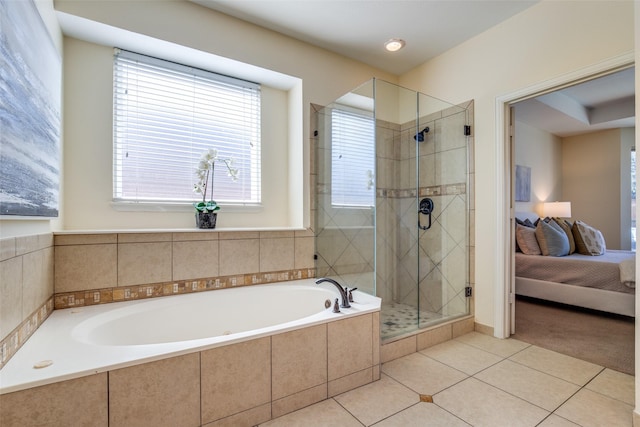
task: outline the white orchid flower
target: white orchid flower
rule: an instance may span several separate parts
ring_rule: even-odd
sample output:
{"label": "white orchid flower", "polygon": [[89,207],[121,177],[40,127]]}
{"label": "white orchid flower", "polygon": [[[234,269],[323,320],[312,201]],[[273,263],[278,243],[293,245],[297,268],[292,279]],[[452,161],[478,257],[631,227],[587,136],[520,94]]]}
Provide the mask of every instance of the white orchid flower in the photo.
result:
{"label": "white orchid flower", "polygon": [[204,153],[201,160],[209,164],[213,164],[217,159],[217,150],[213,148],[211,148],[204,152]]}
{"label": "white orchid flower", "polygon": [[228,174],[234,182],[238,180],[238,178],[239,170],[236,168],[228,168]]}
{"label": "white orchid flower", "polygon": [[[199,161],[195,174],[199,182],[194,185],[194,192],[198,193],[203,195],[202,202],[195,205],[196,209],[203,212],[205,208],[210,211],[221,209],[213,199],[213,190],[214,178],[215,162],[220,161],[224,162],[227,168],[228,176],[234,181],[238,180],[239,169],[232,167],[235,160],[231,158],[225,159],[218,159],[218,151],[214,148],[208,148],[202,155]],[[210,185],[211,201],[205,202],[209,185]]]}

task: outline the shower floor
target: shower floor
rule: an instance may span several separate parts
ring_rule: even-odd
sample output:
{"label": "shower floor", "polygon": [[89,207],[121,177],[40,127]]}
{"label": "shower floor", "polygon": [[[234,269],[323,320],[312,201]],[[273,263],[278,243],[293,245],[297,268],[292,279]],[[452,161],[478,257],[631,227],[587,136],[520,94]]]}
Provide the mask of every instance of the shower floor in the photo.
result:
{"label": "shower floor", "polygon": [[383,304],[381,308],[381,338],[382,340],[404,334],[430,325],[435,321],[442,319],[442,315],[437,313],[425,311],[419,311],[413,306],[405,304],[394,303]]}

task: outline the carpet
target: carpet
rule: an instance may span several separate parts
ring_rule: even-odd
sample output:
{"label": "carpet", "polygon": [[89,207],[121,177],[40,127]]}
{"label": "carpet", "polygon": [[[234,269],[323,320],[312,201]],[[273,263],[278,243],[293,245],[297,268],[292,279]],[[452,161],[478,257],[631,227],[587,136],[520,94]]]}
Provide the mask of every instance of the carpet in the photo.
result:
{"label": "carpet", "polygon": [[624,373],[634,375],[634,318],[610,314],[527,298],[519,297],[516,300],[516,333],[511,337],[531,344],[577,358]]}

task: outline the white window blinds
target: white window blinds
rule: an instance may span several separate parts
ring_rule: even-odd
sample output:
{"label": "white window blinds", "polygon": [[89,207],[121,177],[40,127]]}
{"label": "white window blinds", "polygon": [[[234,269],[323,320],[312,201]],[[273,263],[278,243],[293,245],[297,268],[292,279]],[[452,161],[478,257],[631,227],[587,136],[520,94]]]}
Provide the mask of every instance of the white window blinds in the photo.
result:
{"label": "white window blinds", "polygon": [[[260,88],[257,84],[170,62],[122,50],[116,49],[114,64],[114,201],[173,203],[201,201],[203,196],[192,191],[198,180],[195,173],[202,153],[211,147],[217,150],[219,159],[232,159],[234,168],[239,170],[238,181],[232,180],[223,161],[216,162],[212,198],[221,204],[254,205],[261,203]],[[211,198],[208,190],[207,201]]]}
{"label": "white window blinds", "polygon": [[332,206],[356,206],[369,207],[375,205],[375,133],[374,118],[368,115],[333,108],[331,118],[332,147],[331,156],[331,192]]}

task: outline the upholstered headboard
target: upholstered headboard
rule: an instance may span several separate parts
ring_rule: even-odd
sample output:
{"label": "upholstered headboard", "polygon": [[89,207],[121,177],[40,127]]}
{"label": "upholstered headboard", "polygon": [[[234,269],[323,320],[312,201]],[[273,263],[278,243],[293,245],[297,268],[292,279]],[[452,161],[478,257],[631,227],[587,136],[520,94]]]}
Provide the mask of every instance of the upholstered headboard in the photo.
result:
{"label": "upholstered headboard", "polygon": [[514,217],[523,221],[528,218],[533,224],[539,217],[538,213],[532,212],[516,212]]}

